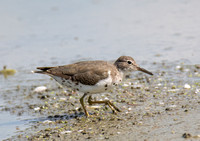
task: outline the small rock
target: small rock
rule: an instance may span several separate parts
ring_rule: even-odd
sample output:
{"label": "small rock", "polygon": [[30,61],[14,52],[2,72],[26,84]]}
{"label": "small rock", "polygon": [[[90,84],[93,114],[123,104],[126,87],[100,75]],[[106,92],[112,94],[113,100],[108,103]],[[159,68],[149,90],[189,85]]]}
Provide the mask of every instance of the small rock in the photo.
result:
{"label": "small rock", "polygon": [[169,89],[168,92],[176,92],[180,90],[181,89]]}
{"label": "small rock", "polygon": [[171,109],[170,108],[166,108],[165,111],[171,111]]}
{"label": "small rock", "polygon": [[37,97],[43,100],[47,98],[47,96],[45,95],[41,95],[43,96],[39,96]]}
{"label": "small rock", "polygon": [[177,105],[171,105],[168,107],[173,108],[177,107]]}
{"label": "small rock", "polygon": [[189,72],[191,70],[189,69],[185,69],[185,72]]}
{"label": "small rock", "polygon": [[190,89],[192,87],[190,85],[186,83],[184,86],[185,89]]}
{"label": "small rock", "polygon": [[181,66],[176,66],[176,69],[182,71],[185,69]]}
{"label": "small rock", "polygon": [[60,101],[66,101],[68,99],[64,98],[60,98]]}
{"label": "small rock", "polygon": [[199,89],[196,89],[195,92],[196,94],[200,92]]}
{"label": "small rock", "polygon": [[195,67],[198,69],[200,69],[200,64],[196,64]]}
{"label": "small rock", "polygon": [[125,87],[126,87],[130,86],[129,85],[125,83],[126,84],[121,85]]}
{"label": "small rock", "polygon": [[137,125],[142,125],[144,123],[141,121],[137,123],[139,124]]}
{"label": "small rock", "polygon": [[36,87],[33,91],[37,93],[39,93],[43,92],[47,90],[47,87],[43,86],[38,86],[40,87]]}
{"label": "small rock", "polygon": [[172,85],[171,89],[176,89],[176,86],[174,85]]}
{"label": "small rock", "polygon": [[109,137],[105,137],[105,139],[109,139]]}
{"label": "small rock", "polygon": [[34,110],[36,111],[40,110],[40,107],[35,107]]}
{"label": "small rock", "polygon": [[83,132],[85,130],[78,130],[78,132]]}
{"label": "small rock", "polygon": [[159,102],[160,105],[164,105],[164,102]]}
{"label": "small rock", "polygon": [[132,109],[133,108],[128,108],[128,111],[131,111]]}
{"label": "small rock", "polygon": [[42,122],[46,124],[46,123],[49,124],[47,123],[51,123],[53,122],[49,120],[46,120]]}
{"label": "small rock", "polygon": [[50,134],[46,133],[43,137],[43,138],[47,138],[51,136]]}
{"label": "small rock", "polygon": [[84,135],[87,134],[86,131],[84,131],[80,132]]}
{"label": "small rock", "polygon": [[61,134],[68,134],[72,132],[73,131],[68,130],[66,131],[61,132]]}
{"label": "small rock", "polygon": [[187,133],[185,133],[181,136],[184,138],[190,138],[191,136],[191,134]]}

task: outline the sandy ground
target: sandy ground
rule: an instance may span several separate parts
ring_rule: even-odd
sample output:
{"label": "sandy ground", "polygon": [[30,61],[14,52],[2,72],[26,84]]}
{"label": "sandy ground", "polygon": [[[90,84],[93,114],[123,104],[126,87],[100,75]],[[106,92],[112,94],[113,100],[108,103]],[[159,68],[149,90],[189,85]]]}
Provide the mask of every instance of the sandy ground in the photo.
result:
{"label": "sandy ground", "polygon": [[[123,111],[116,114],[116,115],[112,113],[108,106],[100,105],[93,106],[87,105],[88,110],[93,117],[87,118],[85,117],[80,105],[79,100],[82,94],[65,89],[56,84],[54,80],[46,78],[37,81],[43,83],[47,90],[40,92],[36,92],[35,89],[39,86],[36,80],[34,80],[35,84],[31,87],[25,86],[17,86],[14,94],[8,91],[3,93],[3,96],[7,104],[2,110],[19,116],[30,115],[34,118],[28,120],[31,126],[23,131],[19,129],[17,135],[11,137],[5,140],[128,140],[133,141],[142,140],[146,141],[165,140],[184,140],[184,138],[189,138],[189,140],[200,140],[200,72],[199,65],[190,65],[179,62],[170,62],[154,63],[156,62],[150,64],[154,74],[154,76],[150,76],[140,73],[135,72],[132,77],[128,78],[124,83],[107,93],[94,95],[93,98],[100,100],[109,99]],[[145,66],[145,62],[141,65]]]}

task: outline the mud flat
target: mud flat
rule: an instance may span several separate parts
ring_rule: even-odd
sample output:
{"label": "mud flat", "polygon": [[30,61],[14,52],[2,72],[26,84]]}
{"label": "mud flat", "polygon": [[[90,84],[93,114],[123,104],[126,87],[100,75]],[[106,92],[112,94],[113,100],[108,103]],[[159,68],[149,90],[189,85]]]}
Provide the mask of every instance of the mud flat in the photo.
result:
{"label": "mud flat", "polygon": [[[7,106],[2,107],[1,110],[8,112],[19,117],[27,115],[32,118],[27,119],[29,127],[25,129],[19,129],[17,134],[5,140],[90,140],[144,140],[148,141],[155,140],[182,140],[187,137],[191,140],[200,140],[200,70],[199,65],[190,65],[179,62],[164,62],[158,63],[154,62],[149,65],[154,73],[153,77],[136,72],[122,84],[108,93],[94,95],[93,99],[109,99],[115,103],[122,111],[116,115],[112,114],[111,110],[107,106],[101,105],[92,106],[87,105],[88,110],[93,117],[87,118],[85,117],[80,105],[79,100],[82,94],[61,87],[55,83],[55,81],[45,77],[35,80],[29,80],[23,85],[16,85],[12,90],[6,89],[2,94],[5,102]],[[149,67],[147,62],[143,62],[141,65]]]}

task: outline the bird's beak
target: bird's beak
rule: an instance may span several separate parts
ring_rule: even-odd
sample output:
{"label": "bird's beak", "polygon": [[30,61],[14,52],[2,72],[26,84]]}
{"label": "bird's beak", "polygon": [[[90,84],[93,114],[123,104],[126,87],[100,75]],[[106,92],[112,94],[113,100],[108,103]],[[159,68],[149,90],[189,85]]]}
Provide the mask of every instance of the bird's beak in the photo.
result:
{"label": "bird's beak", "polygon": [[141,71],[150,75],[153,75],[153,73],[148,71],[149,70],[147,70],[143,68],[137,67],[137,70],[140,71]]}

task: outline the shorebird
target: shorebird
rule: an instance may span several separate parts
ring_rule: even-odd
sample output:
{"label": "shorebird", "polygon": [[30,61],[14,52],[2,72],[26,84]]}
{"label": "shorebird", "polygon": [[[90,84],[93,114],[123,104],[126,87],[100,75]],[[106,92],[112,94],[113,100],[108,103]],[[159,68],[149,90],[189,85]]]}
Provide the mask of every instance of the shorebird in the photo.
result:
{"label": "shorebird", "polygon": [[115,86],[121,82],[125,77],[126,75],[131,73],[133,71],[141,71],[150,75],[154,74],[150,72],[145,69],[138,66],[133,58],[129,56],[121,56],[113,63],[108,62],[99,60],[95,61],[83,61],[72,64],[62,66],[50,67],[38,67],[39,71],[33,71],[36,73],[46,74],[50,76],[55,79],[58,83],[62,85],[84,93],[82,97],[80,98],[80,102],[85,113],[86,117],[89,117],[89,114],[84,104],[84,99],[88,94],[89,96],[88,101],[89,105],[96,104],[98,104],[96,103],[108,105],[115,114],[117,110],[119,112],[120,112],[119,108],[118,108],[112,103],[108,100],[102,101],[92,101],[91,95],[93,94],[100,93],[110,90],[113,86]]}

